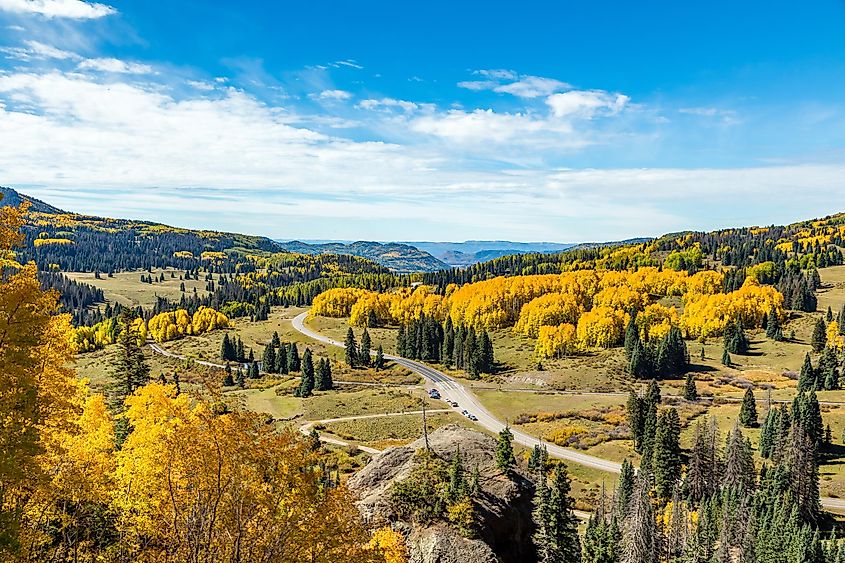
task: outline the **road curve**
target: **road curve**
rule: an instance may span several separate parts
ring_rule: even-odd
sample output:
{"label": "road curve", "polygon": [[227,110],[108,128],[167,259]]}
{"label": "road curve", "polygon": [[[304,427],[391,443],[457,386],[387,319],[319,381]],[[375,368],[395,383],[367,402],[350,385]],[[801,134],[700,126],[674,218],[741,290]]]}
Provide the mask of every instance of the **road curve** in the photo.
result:
{"label": "road curve", "polygon": [[[506,425],[488,410],[465,386],[443,373],[423,363],[396,356],[385,354],[386,358],[399,364],[422,376],[426,381],[426,388],[436,388],[444,399],[449,399],[459,404],[451,409],[459,413],[464,409],[478,417],[478,424],[493,433],[499,433]],[[620,464],[542,441],[519,430],[511,428],[516,443],[529,448],[542,444],[551,456],[610,473],[619,473],[621,469]],[[315,340],[334,346],[343,347],[343,343],[318,333],[304,325],[308,312],[303,312],[291,321],[294,329]]]}
{"label": "road curve", "polygon": [[[458,412],[465,409],[477,416],[479,424],[491,432],[499,433],[506,425],[486,409],[468,388],[440,371],[419,362],[386,354],[384,357],[404,366],[425,378],[427,388],[437,388],[444,399],[452,399],[460,404],[452,410]],[[574,462],[589,467],[612,473],[620,473],[621,464],[545,442],[511,427],[515,443],[531,448],[540,443],[547,448],[549,455],[556,458]],[[313,339],[335,346],[344,347],[343,343],[318,333],[303,324],[307,316],[307,311],[293,318],[292,325],[296,330]],[[822,508],[839,512],[845,512],[845,499],[826,497],[820,497]]]}

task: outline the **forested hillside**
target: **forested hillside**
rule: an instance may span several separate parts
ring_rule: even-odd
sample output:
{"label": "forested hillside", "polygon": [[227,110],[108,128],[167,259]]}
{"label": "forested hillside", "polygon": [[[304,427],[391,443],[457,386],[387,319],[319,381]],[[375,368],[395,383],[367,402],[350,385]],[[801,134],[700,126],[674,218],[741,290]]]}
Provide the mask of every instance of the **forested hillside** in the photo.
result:
{"label": "forested hillside", "polygon": [[346,244],[342,243],[334,243],[312,244],[296,241],[278,242],[282,248],[289,251],[307,254],[323,254],[327,253],[342,254],[347,254],[369,259],[388,268],[392,271],[399,273],[430,272],[446,268],[448,265],[430,254],[411,245],[398,243],[384,243],[361,241]]}

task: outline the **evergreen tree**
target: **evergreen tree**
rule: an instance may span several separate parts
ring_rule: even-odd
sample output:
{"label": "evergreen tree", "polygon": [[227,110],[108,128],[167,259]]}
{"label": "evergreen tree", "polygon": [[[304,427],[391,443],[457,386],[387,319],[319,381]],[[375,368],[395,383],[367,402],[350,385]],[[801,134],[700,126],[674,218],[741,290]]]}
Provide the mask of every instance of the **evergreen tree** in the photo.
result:
{"label": "evergreen tree", "polygon": [[635,472],[633,467],[629,460],[625,458],[622,463],[619,479],[616,492],[616,512],[623,515],[628,513],[628,506],[634,491],[635,483]]}
{"label": "evergreen tree", "polygon": [[233,376],[231,366],[227,365],[225,369],[225,373],[222,385],[228,387],[234,386],[235,382]]}
{"label": "evergreen tree", "polygon": [[510,476],[516,464],[513,448],[513,434],[507,426],[499,433],[498,443],[495,456],[497,468],[506,476]]}
{"label": "evergreen tree", "polygon": [[826,323],[828,323],[832,322],[834,318],[832,310],[830,306],[828,306],[825,318]]}
{"label": "evergreen tree", "polygon": [[845,304],[843,304],[838,317],[839,334],[845,335]]}
{"label": "evergreen tree", "polygon": [[813,367],[809,353],[805,355],[804,362],[800,371],[797,389],[799,393],[810,389],[816,386],[817,383],[815,370]]}
{"label": "evergreen tree", "polygon": [[574,500],[571,496],[571,483],[565,464],[557,464],[551,473],[549,506],[552,517],[551,533],[555,549],[559,557],[555,562],[564,563],[581,563],[581,546],[578,531],[578,520],[574,513]]}
{"label": "evergreen tree", "polygon": [[385,366],[385,361],[383,349],[380,344],[377,349],[375,360],[375,368],[378,370],[382,370]]}
{"label": "evergreen tree", "polygon": [[379,322],[374,309],[370,309],[368,313],[366,326],[370,328],[379,327]]}
{"label": "evergreen tree", "polygon": [[223,340],[221,346],[221,359],[225,361],[236,361],[236,352],[228,335],[229,334],[224,334]]}
{"label": "evergreen tree", "polygon": [[[118,335],[116,341],[117,354],[111,368],[111,381],[108,386],[109,406],[113,414],[122,414],[125,410],[125,400],[139,388],[147,384],[150,379],[150,369],[146,361],[141,345],[139,332],[133,325],[135,318],[131,312],[125,310],[118,320]],[[119,449],[131,431],[128,421],[123,417],[115,417],[115,439],[116,445]]]}
{"label": "evergreen tree", "polygon": [[290,345],[288,352],[288,373],[299,372],[301,367],[301,363],[298,351],[297,345],[294,341]]}
{"label": "evergreen tree", "polygon": [[811,339],[811,345],[814,352],[818,353],[822,351],[827,344],[827,335],[825,323],[820,317],[815,324]]}
{"label": "evergreen tree", "polygon": [[265,346],[262,356],[262,366],[263,370],[267,373],[276,373],[276,357],[275,348],[271,343]]}
{"label": "evergreen tree", "polygon": [[464,474],[464,470],[459,447],[455,451],[449,467],[447,478],[448,482],[447,497],[451,503],[463,498],[467,493],[467,485]]}
{"label": "evergreen tree", "polygon": [[677,482],[680,478],[681,470],[681,453],[679,441],[680,435],[680,419],[677,412],[673,407],[663,411],[659,416],[654,441],[654,450],[652,468],[654,475],[656,492],[662,498],[668,500],[671,496]]}
{"label": "evergreen tree", "polygon": [[739,414],[739,422],[746,428],[756,427],[758,422],[758,418],[756,406],[756,401],[752,389],[748,388],[745,393],[741,404],[741,408]]}
{"label": "evergreen tree", "polygon": [[756,480],[756,473],[754,465],[753,454],[750,442],[743,436],[737,424],[729,434],[726,440],[724,473],[722,480],[722,486],[727,489],[737,491],[744,495],[750,494],[754,488]]}
{"label": "evergreen tree", "polygon": [[684,392],[684,399],[688,401],[698,401],[698,393],[694,377],[691,372],[687,374],[685,383]]}
{"label": "evergreen tree", "polygon": [[359,353],[357,355],[358,362],[361,366],[368,367],[371,362],[370,351],[371,353],[371,339],[367,328],[365,327],[362,333]]}
{"label": "evergreen tree", "polygon": [[773,306],[767,317],[766,330],[766,334],[768,338],[779,341],[782,340],[782,333],[776,309]]}
{"label": "evergreen tree", "polygon": [[545,473],[548,460],[548,453],[545,447],[538,444],[533,447],[528,462],[528,467],[531,472],[535,474],[543,474]]}
{"label": "evergreen tree", "polygon": [[273,336],[272,334],[271,344],[274,348],[278,349],[281,347],[281,343],[279,335],[277,331],[274,331]]}
{"label": "evergreen tree", "polygon": [[324,391],[332,389],[333,383],[330,360],[326,359],[321,359],[318,367],[315,384],[317,390]]}
{"label": "evergreen tree", "polygon": [[639,332],[636,323],[636,315],[632,314],[626,328],[624,340],[624,349],[627,357],[630,359],[637,344],[640,343]]}
{"label": "evergreen tree", "polygon": [[721,360],[722,365],[729,367],[732,365],[732,362],[730,354],[727,348],[723,348],[723,354]]}
{"label": "evergreen tree", "polygon": [[238,387],[243,388],[245,387],[245,381],[244,374],[243,370],[241,366],[238,366],[238,367],[236,375],[235,382]]}
{"label": "evergreen tree", "polygon": [[275,357],[276,363],[275,372],[282,374],[289,374],[289,369],[288,354],[289,346],[286,344],[277,347],[276,358]]}
{"label": "evergreen tree", "polygon": [[358,349],[357,344],[352,327],[349,327],[347,333],[345,341],[345,361],[349,367],[354,368],[358,366]]}
{"label": "evergreen tree", "polygon": [[238,336],[237,340],[237,344],[235,349],[236,355],[235,361],[241,362],[245,362],[245,351],[243,341]]}
{"label": "evergreen tree", "polygon": [[249,370],[248,377],[252,379],[256,379],[260,378],[258,363],[253,360],[249,364]]}
{"label": "evergreen tree", "polygon": [[315,385],[315,375],[312,354],[310,348],[306,348],[302,356],[301,377],[300,385],[298,389],[298,397],[308,397],[312,395]]}

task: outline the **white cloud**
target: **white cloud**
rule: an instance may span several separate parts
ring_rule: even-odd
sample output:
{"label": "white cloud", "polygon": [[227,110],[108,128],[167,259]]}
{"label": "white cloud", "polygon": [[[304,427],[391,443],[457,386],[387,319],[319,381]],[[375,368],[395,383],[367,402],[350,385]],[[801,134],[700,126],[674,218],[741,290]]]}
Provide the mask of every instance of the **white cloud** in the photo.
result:
{"label": "white cloud", "polygon": [[0,11],[35,14],[50,18],[89,19],[96,19],[116,13],[116,9],[106,4],[76,0],[0,0]]}
{"label": "white cloud", "polygon": [[571,88],[569,84],[554,79],[532,76],[524,76],[517,81],[495,87],[493,90],[497,92],[510,94],[524,98],[533,98],[548,95],[561,90]]}
{"label": "white cloud", "polygon": [[78,68],[81,70],[89,70],[109,73],[128,74],[150,74],[153,70],[150,65],[136,63],[123,61],[115,58],[96,58],[92,59],[86,59],[79,63]]}
{"label": "white cloud", "polygon": [[11,58],[23,61],[55,59],[59,60],[76,59],[82,58],[75,53],[69,52],[41,42],[33,40],[25,40],[24,46],[16,47],[5,47],[0,50],[5,53]]}
{"label": "white cloud", "polygon": [[475,80],[458,82],[458,86],[462,88],[476,91],[489,90],[499,93],[507,93],[522,98],[534,98],[544,96],[567,89],[572,88],[569,84],[555,79],[528,75],[519,75],[513,71],[503,70],[481,70],[474,73],[484,76],[486,80]]}
{"label": "white cloud", "polygon": [[614,115],[623,110],[630,100],[628,96],[621,94],[613,94],[599,90],[584,90],[582,91],[572,91],[554,94],[548,97],[546,101],[555,117],[562,118],[582,118],[589,119],[598,115]]}
{"label": "white cloud", "polygon": [[407,113],[412,112],[420,108],[419,104],[409,101],[390,98],[382,98],[380,99],[366,99],[361,101],[356,107],[367,110],[381,110],[400,109]]}
{"label": "white cloud", "polygon": [[353,96],[350,92],[342,90],[336,89],[329,90],[324,90],[315,96],[316,97],[323,100],[337,100],[337,101],[350,99]]}

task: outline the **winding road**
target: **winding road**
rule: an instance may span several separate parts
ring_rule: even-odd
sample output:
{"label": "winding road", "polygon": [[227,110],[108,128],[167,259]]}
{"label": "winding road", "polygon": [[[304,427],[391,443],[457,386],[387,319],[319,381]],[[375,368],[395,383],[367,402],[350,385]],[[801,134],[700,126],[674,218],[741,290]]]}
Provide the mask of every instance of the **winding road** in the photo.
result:
{"label": "winding road", "polygon": [[[385,354],[385,358],[404,366],[425,378],[427,389],[436,388],[444,399],[450,399],[459,403],[451,410],[460,413],[464,408],[478,418],[477,424],[494,433],[498,433],[505,427],[505,423],[492,414],[475,396],[467,387],[445,374],[423,363],[396,356]],[[621,471],[621,464],[545,442],[511,427],[515,442],[530,449],[539,444],[543,445],[551,456],[599,470],[617,474]],[[308,337],[333,346],[344,347],[343,343],[316,332],[303,324],[309,313],[306,311],[296,316],[292,321],[293,328]],[[821,505],[826,509],[845,513],[845,499],[821,497]]]}
{"label": "winding road", "polygon": [[[458,407],[452,407],[453,411],[459,413],[466,410],[477,417],[477,423],[492,433],[499,433],[507,425],[488,410],[469,389],[447,375],[423,363],[396,356],[385,354],[385,358],[400,364],[425,378],[427,389],[436,388],[444,399],[449,399],[458,403]],[[517,429],[511,428],[515,442],[530,449],[537,445],[543,445],[553,457],[574,462],[584,466],[612,473],[619,473],[621,469],[620,464],[542,441]],[[333,346],[344,347],[343,343],[316,332],[303,324],[308,312],[302,312],[291,321],[294,329],[308,337]]]}

